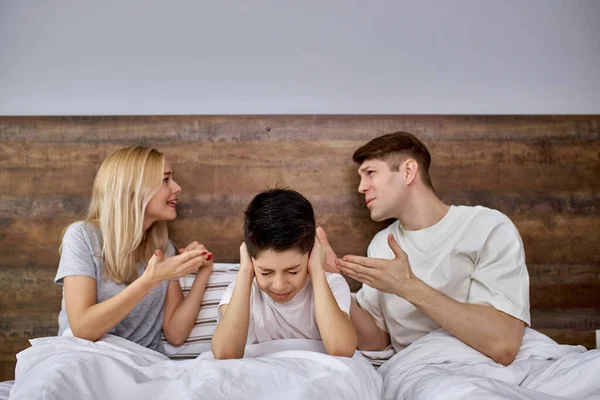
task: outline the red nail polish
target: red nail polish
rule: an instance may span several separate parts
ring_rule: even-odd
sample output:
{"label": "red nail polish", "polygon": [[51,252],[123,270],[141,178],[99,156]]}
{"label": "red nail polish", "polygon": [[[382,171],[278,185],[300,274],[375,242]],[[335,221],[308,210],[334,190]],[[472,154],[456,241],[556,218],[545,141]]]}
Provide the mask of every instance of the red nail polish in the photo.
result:
{"label": "red nail polish", "polygon": [[204,255],[208,253],[205,251],[203,252],[201,252],[200,255]]}
{"label": "red nail polish", "polygon": [[209,254],[206,259],[208,260],[212,260],[213,256],[212,254]]}

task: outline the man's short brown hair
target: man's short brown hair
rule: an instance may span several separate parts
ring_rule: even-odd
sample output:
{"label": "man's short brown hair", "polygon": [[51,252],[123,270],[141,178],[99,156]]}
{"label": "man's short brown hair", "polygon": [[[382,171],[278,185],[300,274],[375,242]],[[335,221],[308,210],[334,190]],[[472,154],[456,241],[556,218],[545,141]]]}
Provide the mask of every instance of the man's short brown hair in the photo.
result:
{"label": "man's short brown hair", "polygon": [[356,163],[361,164],[366,160],[373,159],[378,159],[386,162],[392,171],[398,171],[401,163],[409,158],[415,159],[419,166],[421,179],[428,187],[435,191],[429,176],[429,169],[431,162],[431,156],[426,146],[412,134],[404,131],[398,131],[375,138],[355,151],[353,155],[353,159]]}

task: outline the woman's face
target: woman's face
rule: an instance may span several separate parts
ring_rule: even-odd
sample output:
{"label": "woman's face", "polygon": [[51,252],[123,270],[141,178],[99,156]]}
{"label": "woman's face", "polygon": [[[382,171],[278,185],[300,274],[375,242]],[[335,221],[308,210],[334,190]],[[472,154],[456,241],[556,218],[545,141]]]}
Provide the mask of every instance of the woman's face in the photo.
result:
{"label": "woman's face", "polygon": [[177,216],[176,206],[177,204],[177,195],[183,190],[175,181],[173,178],[173,170],[169,162],[165,161],[165,166],[162,184],[158,191],[148,204],[145,211],[144,220],[144,230],[148,229],[155,221],[165,221],[174,220]]}

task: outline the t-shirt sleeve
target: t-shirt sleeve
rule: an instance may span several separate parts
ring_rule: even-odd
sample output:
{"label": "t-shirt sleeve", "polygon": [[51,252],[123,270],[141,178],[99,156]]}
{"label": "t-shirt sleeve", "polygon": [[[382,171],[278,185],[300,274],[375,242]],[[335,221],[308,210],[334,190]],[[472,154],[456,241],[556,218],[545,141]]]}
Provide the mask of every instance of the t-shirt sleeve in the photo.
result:
{"label": "t-shirt sleeve", "polygon": [[84,223],[81,222],[70,225],[65,232],[62,242],[61,254],[57,274],[55,278],[55,283],[62,285],[64,282],[64,277],[76,275],[81,276],[88,276],[96,279],[96,266],[94,261],[90,242],[85,231]]}
{"label": "t-shirt sleeve", "polygon": [[327,273],[327,280],[332,293],[337,303],[339,308],[344,312],[349,315],[350,313],[350,307],[351,295],[349,286],[345,280],[340,274],[336,273]]}
{"label": "t-shirt sleeve", "polygon": [[356,293],[355,298],[359,307],[367,311],[372,317],[377,326],[386,332],[388,332],[384,318],[381,309],[379,302],[379,295],[377,290],[365,284],[363,284],[362,288]]}
{"label": "t-shirt sleeve", "polygon": [[471,276],[472,282],[467,303],[489,305],[530,325],[529,280],[522,241],[517,229],[506,216],[504,221],[497,225],[491,232],[482,249]]}
{"label": "t-shirt sleeve", "polygon": [[[386,332],[389,332],[387,328],[380,304],[380,296],[378,290],[371,287],[366,284],[363,284],[360,290],[355,294],[355,299],[360,307],[368,312],[372,316],[374,321],[378,327]],[[374,252],[374,246],[376,246],[376,241],[380,239],[379,234],[370,244],[367,251],[367,257],[378,257]],[[386,237],[386,245],[389,249],[387,245],[387,234]]]}
{"label": "t-shirt sleeve", "polygon": [[220,306],[227,305],[228,305],[232,297],[235,286],[236,281],[234,280],[235,281],[231,282],[225,290],[222,296],[218,306],[217,309],[217,322],[220,322],[222,318],[222,307]]}

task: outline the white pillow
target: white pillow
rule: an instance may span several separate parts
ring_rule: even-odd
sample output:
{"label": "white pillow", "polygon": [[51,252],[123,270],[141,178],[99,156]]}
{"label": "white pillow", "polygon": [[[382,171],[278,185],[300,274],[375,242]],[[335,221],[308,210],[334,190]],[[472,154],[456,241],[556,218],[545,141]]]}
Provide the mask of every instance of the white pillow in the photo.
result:
{"label": "white pillow", "polygon": [[[239,270],[239,264],[215,263],[207,284],[196,322],[189,336],[182,346],[174,346],[168,343],[163,335],[163,343],[166,355],[173,359],[186,358],[194,358],[204,352],[211,350],[211,339],[217,325],[217,307],[224,292],[231,282],[235,281],[237,273]],[[179,279],[184,296],[188,294],[196,275],[189,275]]]}

